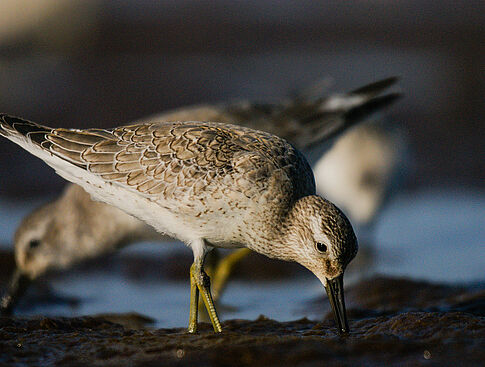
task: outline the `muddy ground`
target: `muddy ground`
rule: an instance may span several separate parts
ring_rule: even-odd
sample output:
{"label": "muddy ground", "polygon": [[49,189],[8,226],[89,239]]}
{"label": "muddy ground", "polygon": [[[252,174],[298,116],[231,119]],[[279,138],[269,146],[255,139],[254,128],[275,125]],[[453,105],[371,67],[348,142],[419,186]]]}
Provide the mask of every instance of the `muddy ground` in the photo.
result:
{"label": "muddy ground", "polygon": [[[404,279],[378,277],[362,281],[346,290],[351,333],[343,338],[337,334],[330,312],[326,314],[321,322],[304,319],[281,323],[262,316],[255,320],[230,320],[223,323],[223,332],[220,336],[213,333],[209,324],[201,324],[199,335],[187,335],[184,328],[168,329],[152,329],[149,319],[137,314],[113,314],[71,318],[21,317],[0,318],[0,366],[20,365],[29,366],[226,366],[231,365],[254,366],[340,366],[345,364],[375,366],[480,366],[485,362],[485,288],[480,284],[468,287],[460,287],[432,284]],[[310,309],[328,307],[325,300],[318,299],[301,306]]]}

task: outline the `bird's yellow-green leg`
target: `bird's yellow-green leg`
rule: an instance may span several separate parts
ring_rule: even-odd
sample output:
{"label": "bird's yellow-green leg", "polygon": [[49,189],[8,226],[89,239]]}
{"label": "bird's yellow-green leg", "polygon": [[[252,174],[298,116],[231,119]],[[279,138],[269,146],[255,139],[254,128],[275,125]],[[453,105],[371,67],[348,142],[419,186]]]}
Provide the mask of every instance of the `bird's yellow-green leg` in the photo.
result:
{"label": "bird's yellow-green leg", "polygon": [[203,263],[195,261],[192,265],[190,269],[191,293],[189,324],[188,332],[193,333],[197,332],[198,310],[198,297],[200,293],[208,314],[212,323],[215,332],[219,333],[223,331],[214,305],[210,291],[210,280],[206,273],[203,270]]}
{"label": "bird's yellow-green leg", "polygon": [[[209,276],[211,280],[211,292],[214,303],[216,304],[221,296],[228,282],[228,280],[238,262],[252,252],[246,248],[242,248],[232,252],[221,259],[218,250],[214,249],[207,254],[204,264],[205,271]],[[202,304],[203,306],[203,300],[199,298],[199,311],[200,309],[199,318],[203,321],[210,321],[207,313],[203,311]]]}
{"label": "bird's yellow-green leg", "polygon": [[193,277],[193,268],[195,264],[193,264],[190,269],[190,303],[189,320],[188,333],[196,333],[197,331],[198,314],[199,298],[199,290]]}
{"label": "bird's yellow-green leg", "polygon": [[[214,302],[217,303],[217,300],[213,293],[214,287],[213,277],[215,268],[220,260],[220,253],[217,249],[213,249],[206,254],[204,261],[204,270],[211,280],[211,291],[212,297]],[[198,300],[199,319],[200,321],[209,322],[210,318],[206,311],[203,299],[200,296]]]}
{"label": "bird's yellow-green leg", "polygon": [[224,289],[227,284],[228,279],[230,275],[233,271],[235,265],[245,257],[252,252],[247,248],[242,248],[234,251],[219,261],[216,266],[212,276],[213,281],[212,284],[212,292],[213,300],[216,301],[219,299]]}

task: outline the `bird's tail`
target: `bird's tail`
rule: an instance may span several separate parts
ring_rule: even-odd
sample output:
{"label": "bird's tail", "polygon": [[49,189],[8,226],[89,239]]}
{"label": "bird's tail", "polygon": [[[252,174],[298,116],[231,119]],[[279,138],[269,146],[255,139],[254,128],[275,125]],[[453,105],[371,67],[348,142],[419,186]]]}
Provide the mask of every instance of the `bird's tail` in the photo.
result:
{"label": "bird's tail", "polygon": [[322,142],[337,136],[350,127],[359,122],[365,119],[374,113],[390,105],[402,96],[400,93],[394,92],[382,94],[399,80],[395,77],[391,77],[362,87],[344,94],[331,95],[327,97],[312,96],[307,94],[298,95],[291,99],[286,108],[286,112],[300,117],[297,119],[301,127],[300,131],[306,131],[312,133],[302,137],[302,141],[298,145],[305,148],[309,148]]}
{"label": "bird's tail", "polygon": [[357,89],[347,94],[351,98],[361,98],[362,102],[349,107],[344,113],[349,124],[353,124],[366,118],[372,114],[390,105],[402,96],[400,93],[394,92],[382,95],[381,94],[397,82],[399,78],[392,77],[373,83],[372,83]]}
{"label": "bird's tail", "polygon": [[54,157],[49,148],[51,143],[47,140],[47,136],[55,129],[45,126],[5,114],[0,114],[0,135],[8,139],[17,144],[32,154],[47,162],[51,161]]}
{"label": "bird's tail", "polygon": [[111,135],[105,131],[97,129],[78,130],[74,129],[65,129],[61,128],[55,129],[15,117],[4,114],[0,114],[0,135],[3,136],[17,144],[35,156],[41,159],[50,166],[62,177],[72,182],[79,184],[87,182],[94,182],[99,185],[103,182],[99,177],[86,171],[87,167],[87,162],[83,160],[81,154],[85,149]]}
{"label": "bird's tail", "polygon": [[44,160],[48,164],[54,167],[56,162],[64,161],[68,163],[82,168],[86,168],[86,162],[82,159],[81,154],[84,150],[107,137],[112,137],[107,131],[100,129],[89,129],[83,130],[59,128],[55,129],[26,120],[4,114],[0,114],[0,134],[10,140],[21,146],[32,154]]}
{"label": "bird's tail", "polygon": [[[26,144],[42,146],[42,145],[46,140],[46,134],[48,134],[54,129],[30,121],[21,119],[17,117],[6,115],[8,114],[0,114],[0,135],[21,145]],[[26,142],[22,144],[21,142]]]}

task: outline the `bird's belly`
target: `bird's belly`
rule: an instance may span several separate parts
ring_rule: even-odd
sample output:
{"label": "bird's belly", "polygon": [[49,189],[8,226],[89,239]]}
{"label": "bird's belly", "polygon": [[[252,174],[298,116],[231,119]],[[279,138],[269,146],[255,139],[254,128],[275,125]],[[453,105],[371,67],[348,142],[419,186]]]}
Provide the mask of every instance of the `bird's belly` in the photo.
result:
{"label": "bird's belly", "polygon": [[190,201],[180,197],[178,201],[164,200],[160,198],[150,198],[131,191],[117,185],[104,182],[93,177],[89,182],[82,180],[76,181],[96,200],[112,205],[145,222],[161,233],[167,234],[188,244],[196,240],[205,239],[212,245],[216,247],[233,248],[242,246],[241,225],[246,214],[245,206],[240,209],[227,205],[223,198],[211,201],[202,206],[196,200]]}

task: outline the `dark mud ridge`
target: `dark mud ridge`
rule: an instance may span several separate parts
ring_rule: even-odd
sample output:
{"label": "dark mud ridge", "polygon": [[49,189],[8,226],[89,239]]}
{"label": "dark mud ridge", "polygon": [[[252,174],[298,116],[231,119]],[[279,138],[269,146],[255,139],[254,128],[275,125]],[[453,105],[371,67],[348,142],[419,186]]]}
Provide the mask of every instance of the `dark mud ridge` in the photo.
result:
{"label": "dark mud ridge", "polygon": [[[220,336],[213,333],[209,324],[202,324],[199,335],[187,335],[184,329],[150,329],[143,326],[149,320],[133,314],[67,318],[0,318],[0,366],[18,365],[33,366],[232,366],[338,366],[347,365],[390,366],[480,366],[485,362],[485,292],[482,287],[455,287],[391,278],[374,278],[355,285],[347,290],[351,333],[344,337],[339,336],[329,315],[321,322],[304,319],[283,323],[261,317],[254,321],[230,320],[223,323],[223,332]],[[315,301],[305,307],[323,307],[323,302]]]}

